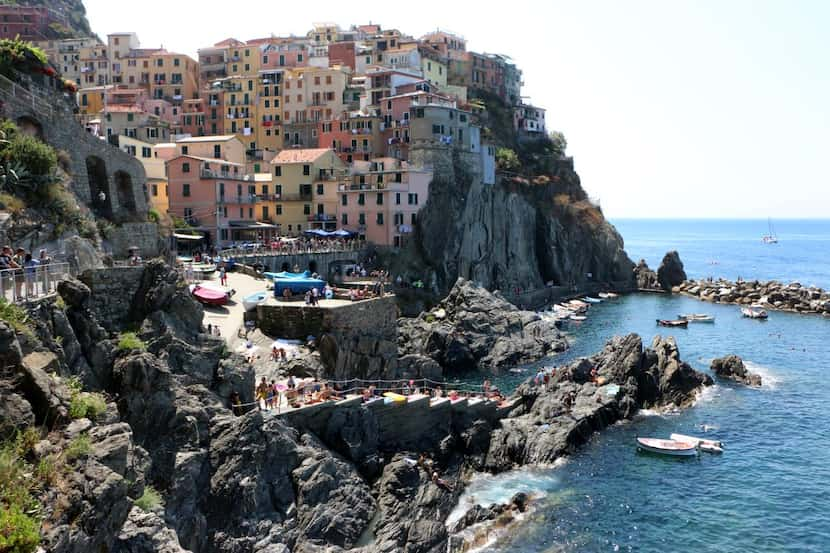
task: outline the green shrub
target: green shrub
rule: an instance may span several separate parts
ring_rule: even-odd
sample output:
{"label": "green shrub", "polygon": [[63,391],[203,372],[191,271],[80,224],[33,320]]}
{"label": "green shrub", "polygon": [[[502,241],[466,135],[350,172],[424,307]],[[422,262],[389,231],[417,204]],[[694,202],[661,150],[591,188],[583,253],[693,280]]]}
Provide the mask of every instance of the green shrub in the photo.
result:
{"label": "green shrub", "polygon": [[150,485],[144,487],[144,492],[141,497],[135,500],[135,505],[146,512],[155,510],[163,505],[163,500],[160,493],[151,486]]}
{"label": "green shrub", "polygon": [[161,218],[159,212],[154,208],[150,208],[148,211],[148,221],[151,222],[158,224],[160,222]]}
{"label": "green shrub", "polygon": [[34,497],[33,491],[38,482],[32,477],[30,466],[20,452],[28,447],[25,443],[30,437],[37,434],[36,429],[27,429],[11,441],[0,444],[0,552],[34,552],[39,544],[39,523],[34,515],[38,512],[40,506]]}
{"label": "green shrub", "polygon": [[23,334],[32,335],[33,333],[29,325],[28,317],[26,311],[17,305],[10,303],[4,298],[0,298],[0,320],[4,321],[12,327],[15,331]]}
{"label": "green shrub", "polygon": [[64,450],[64,455],[67,461],[71,461],[87,454],[91,451],[91,440],[87,434],[80,434],[72,439]]}
{"label": "green shrub", "polygon": [[117,346],[118,349],[122,351],[131,351],[135,350],[142,351],[146,351],[146,344],[133,332],[126,332],[119,335],[119,340]]}
{"label": "green shrub", "polygon": [[65,382],[70,391],[70,403],[69,414],[71,418],[76,419],[85,417],[94,420],[106,411],[106,403],[105,399],[101,394],[94,392],[83,392],[81,380],[77,377],[71,377]]}
{"label": "green shrub", "polygon": [[5,152],[7,159],[11,161],[16,161],[20,163],[32,174],[38,176],[49,176],[53,174],[57,166],[58,157],[54,149],[32,136],[18,133],[10,142]]}
{"label": "green shrub", "polygon": [[496,163],[500,170],[514,171],[520,167],[520,162],[518,156],[514,150],[502,147],[496,150]]}
{"label": "green shrub", "polygon": [[0,510],[0,551],[12,553],[28,553],[36,551],[40,542],[39,533],[40,525],[34,518],[28,515],[16,504],[12,504],[5,508]]}
{"label": "green shrub", "polygon": [[26,206],[25,202],[20,197],[5,193],[0,193],[0,208],[14,214],[20,214]]}

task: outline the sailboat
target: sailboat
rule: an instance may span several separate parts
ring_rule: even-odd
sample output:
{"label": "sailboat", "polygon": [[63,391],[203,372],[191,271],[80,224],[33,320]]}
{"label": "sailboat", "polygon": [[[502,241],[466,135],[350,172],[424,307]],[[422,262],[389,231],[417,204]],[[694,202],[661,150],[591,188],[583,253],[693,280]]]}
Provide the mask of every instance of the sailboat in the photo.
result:
{"label": "sailboat", "polygon": [[771,219],[768,219],[768,233],[762,237],[762,242],[766,244],[778,244],[778,238],[771,223]]}

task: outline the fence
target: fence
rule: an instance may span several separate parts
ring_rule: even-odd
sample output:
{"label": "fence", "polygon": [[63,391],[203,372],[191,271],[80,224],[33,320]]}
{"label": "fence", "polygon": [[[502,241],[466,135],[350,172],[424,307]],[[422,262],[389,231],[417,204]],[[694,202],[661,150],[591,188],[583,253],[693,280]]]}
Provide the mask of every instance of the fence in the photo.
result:
{"label": "fence", "polygon": [[0,297],[11,303],[20,303],[37,299],[56,292],[57,284],[69,276],[69,263],[51,263],[50,264],[18,269],[9,269],[0,271]]}
{"label": "fence", "polygon": [[224,258],[238,258],[248,256],[275,255],[286,255],[331,253],[362,250],[366,247],[365,243],[357,240],[350,240],[346,241],[331,241],[321,242],[316,244],[296,241],[279,243],[276,247],[267,244],[244,248],[231,248],[220,250],[219,255]]}

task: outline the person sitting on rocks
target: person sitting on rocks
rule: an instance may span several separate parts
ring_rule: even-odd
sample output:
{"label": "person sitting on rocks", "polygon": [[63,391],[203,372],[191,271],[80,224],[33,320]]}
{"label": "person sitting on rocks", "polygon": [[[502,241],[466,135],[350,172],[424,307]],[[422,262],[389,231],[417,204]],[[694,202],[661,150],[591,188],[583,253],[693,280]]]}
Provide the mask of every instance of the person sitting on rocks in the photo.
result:
{"label": "person sitting on rocks", "polygon": [[272,361],[278,361],[280,357],[278,348],[275,346],[273,346],[271,351],[271,355],[270,357]]}
{"label": "person sitting on rocks", "polygon": [[413,383],[412,379],[408,382],[404,382],[402,389],[402,394],[406,396],[410,395],[412,392],[411,387]]}
{"label": "person sitting on rocks", "polygon": [[234,415],[238,416],[242,415],[242,404],[241,399],[237,391],[232,391],[229,399],[230,405]]}
{"label": "person sitting on rocks", "polygon": [[256,399],[260,406],[261,407],[266,400],[268,395],[269,387],[265,378],[263,376],[260,382],[256,389]]}
{"label": "person sitting on rocks", "polygon": [[437,485],[440,488],[446,490],[444,491],[453,492],[454,490],[454,486],[444,479],[440,478],[437,471],[433,471],[431,479],[433,483]]}
{"label": "person sitting on rocks", "polygon": [[590,372],[590,378],[591,382],[596,383],[597,383],[598,374],[597,372],[597,368],[593,367]]}
{"label": "person sitting on rocks", "polygon": [[460,399],[458,392],[455,390],[451,390],[448,395],[449,399],[454,402]]}
{"label": "person sitting on rocks", "polygon": [[374,398],[377,394],[377,390],[375,385],[373,384],[368,387],[369,394],[371,398]]}

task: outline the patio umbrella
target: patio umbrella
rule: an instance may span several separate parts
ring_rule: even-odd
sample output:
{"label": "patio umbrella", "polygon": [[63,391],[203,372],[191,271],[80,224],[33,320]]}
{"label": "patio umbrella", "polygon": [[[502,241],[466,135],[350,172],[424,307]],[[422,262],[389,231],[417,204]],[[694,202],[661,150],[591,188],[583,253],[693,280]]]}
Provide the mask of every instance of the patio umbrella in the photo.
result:
{"label": "patio umbrella", "polygon": [[331,235],[341,237],[345,237],[352,236],[354,233],[341,228],[334,231],[330,233]]}

